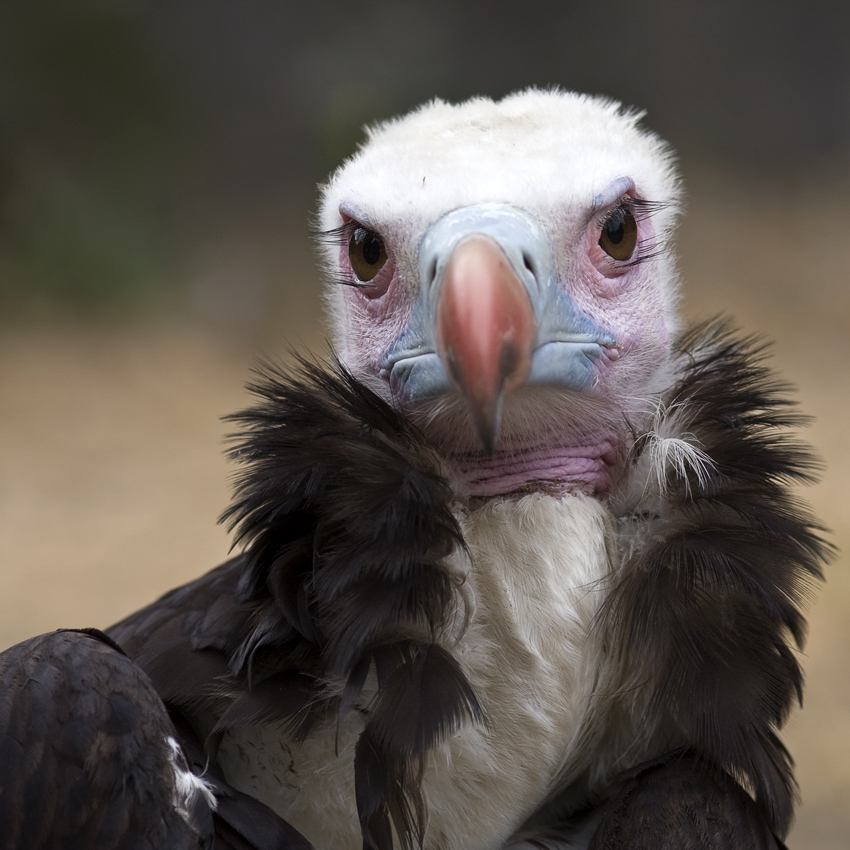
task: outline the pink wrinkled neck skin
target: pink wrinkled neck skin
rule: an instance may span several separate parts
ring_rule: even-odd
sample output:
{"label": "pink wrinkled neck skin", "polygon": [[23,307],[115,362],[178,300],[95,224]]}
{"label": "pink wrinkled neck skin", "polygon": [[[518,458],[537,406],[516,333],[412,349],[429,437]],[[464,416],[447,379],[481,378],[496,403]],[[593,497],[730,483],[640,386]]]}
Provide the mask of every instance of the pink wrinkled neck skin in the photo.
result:
{"label": "pink wrinkled neck skin", "polygon": [[497,452],[494,456],[476,455],[459,455],[452,459],[470,498],[521,495],[533,492],[544,492],[550,495],[565,496],[578,493],[591,495],[607,493],[611,487],[619,456],[614,437],[583,445],[564,447],[537,447]]}

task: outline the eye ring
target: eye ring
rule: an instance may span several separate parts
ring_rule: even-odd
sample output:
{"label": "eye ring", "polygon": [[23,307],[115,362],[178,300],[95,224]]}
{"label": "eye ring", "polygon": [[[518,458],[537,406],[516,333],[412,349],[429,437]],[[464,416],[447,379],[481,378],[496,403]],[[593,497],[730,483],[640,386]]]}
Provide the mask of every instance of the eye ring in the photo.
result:
{"label": "eye ring", "polygon": [[385,265],[388,258],[383,240],[377,233],[362,226],[357,226],[353,231],[349,241],[349,261],[355,276],[360,282],[367,283],[373,279]]}
{"label": "eye ring", "polygon": [[618,261],[624,261],[630,259],[633,255],[637,246],[637,224],[633,211],[623,203],[614,210],[602,226],[598,244],[607,255]]}

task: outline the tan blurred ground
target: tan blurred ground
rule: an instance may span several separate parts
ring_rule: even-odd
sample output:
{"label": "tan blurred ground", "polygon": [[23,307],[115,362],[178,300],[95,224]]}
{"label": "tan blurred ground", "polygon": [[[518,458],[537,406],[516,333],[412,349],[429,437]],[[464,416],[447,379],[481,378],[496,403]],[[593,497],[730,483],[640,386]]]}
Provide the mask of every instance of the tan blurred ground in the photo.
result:
{"label": "tan blurred ground", "polygon": [[[61,626],[107,626],[173,586],[205,571],[226,557],[229,540],[215,519],[227,503],[229,468],[221,454],[227,426],[218,418],[247,403],[243,388],[256,343],[241,341],[208,321],[161,319],[111,326],[54,322],[23,328],[0,324],[0,646]],[[738,185],[708,175],[691,182],[689,209],[678,240],[687,315],[697,318],[728,311],[748,330],[761,331],[776,341],[776,364],[799,389],[803,409],[817,418],[808,435],[827,464],[823,483],[806,494],[839,547],[848,550],[850,453],[846,432],[850,414],[850,285],[849,215],[839,186],[814,179],[791,185]],[[797,762],[803,802],[789,846],[806,850],[846,850],[850,833],[850,585],[843,555],[829,568],[828,583],[811,611],[811,633],[804,659],[808,682],[805,711],[794,717],[786,737]],[[280,277],[294,298],[276,310],[279,327],[262,341],[265,350],[283,354],[287,340],[321,347],[315,294],[315,276],[307,281]]]}

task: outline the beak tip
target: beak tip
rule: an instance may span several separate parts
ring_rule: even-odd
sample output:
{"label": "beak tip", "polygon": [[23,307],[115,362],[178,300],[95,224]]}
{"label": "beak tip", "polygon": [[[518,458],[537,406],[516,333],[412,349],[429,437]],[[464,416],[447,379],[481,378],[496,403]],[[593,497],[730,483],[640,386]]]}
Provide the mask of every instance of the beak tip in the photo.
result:
{"label": "beak tip", "polygon": [[486,454],[490,456],[494,455],[499,438],[501,415],[502,399],[500,394],[491,404],[477,405],[471,405],[471,412],[476,433]]}
{"label": "beak tip", "polygon": [[495,456],[495,443],[492,436],[479,435],[482,440],[482,444],[484,448],[484,453],[489,457]]}
{"label": "beak tip", "polygon": [[489,456],[493,456],[495,453],[495,436],[491,431],[485,432],[479,429],[478,435],[484,449],[484,453]]}

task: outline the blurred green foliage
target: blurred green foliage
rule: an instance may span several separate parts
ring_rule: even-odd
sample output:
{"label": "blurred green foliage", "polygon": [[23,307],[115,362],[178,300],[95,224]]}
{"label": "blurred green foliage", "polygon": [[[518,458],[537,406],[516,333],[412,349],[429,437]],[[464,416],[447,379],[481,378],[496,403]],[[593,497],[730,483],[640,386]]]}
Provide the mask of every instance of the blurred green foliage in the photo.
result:
{"label": "blurred green foliage", "polygon": [[119,2],[56,2],[5,3],[0,8],[0,297],[8,309],[24,310],[51,301],[85,309],[115,299],[141,300],[166,283],[172,271],[174,214],[169,190],[179,166],[182,118],[173,87],[146,42],[143,24],[131,5]]}

